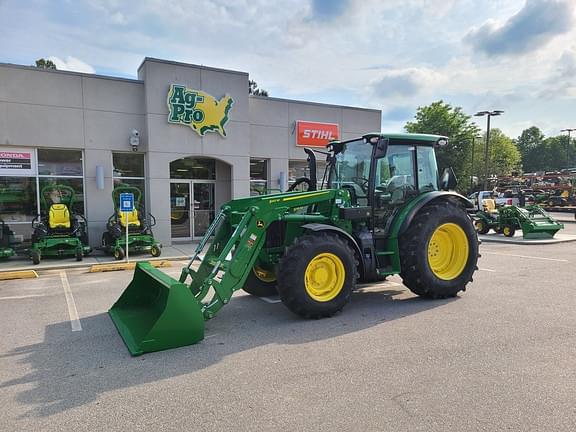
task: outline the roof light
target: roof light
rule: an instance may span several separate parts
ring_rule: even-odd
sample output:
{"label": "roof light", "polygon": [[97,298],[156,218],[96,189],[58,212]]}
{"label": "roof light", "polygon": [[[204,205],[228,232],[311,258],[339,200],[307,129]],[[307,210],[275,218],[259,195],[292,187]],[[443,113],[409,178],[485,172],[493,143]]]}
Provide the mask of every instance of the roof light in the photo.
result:
{"label": "roof light", "polygon": [[441,138],[437,140],[437,144],[439,147],[443,147],[447,145],[448,144],[448,140],[444,138]]}

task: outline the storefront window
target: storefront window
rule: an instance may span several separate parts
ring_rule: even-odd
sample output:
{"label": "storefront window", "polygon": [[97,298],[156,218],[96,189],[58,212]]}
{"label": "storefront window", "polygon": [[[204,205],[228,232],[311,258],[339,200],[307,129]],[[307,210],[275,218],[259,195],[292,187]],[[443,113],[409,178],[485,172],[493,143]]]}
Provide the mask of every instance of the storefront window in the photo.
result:
{"label": "storefront window", "polygon": [[268,190],[268,161],[264,159],[250,159],[250,192],[251,196],[267,194]]}
{"label": "storefront window", "polygon": [[61,176],[83,176],[82,157],[82,151],[74,150],[38,149],[38,175]]}
{"label": "storefront window", "polygon": [[144,154],[124,153],[113,153],[113,177],[144,178]]}
{"label": "storefront window", "polygon": [[[310,178],[310,172],[308,162],[304,160],[290,160],[289,163],[289,170],[288,183],[290,187],[299,178],[303,177]],[[325,171],[327,165],[325,161],[318,161],[318,159],[316,163],[317,177],[317,188],[320,189]],[[324,184],[326,184],[327,178],[327,172],[326,177]]]}
{"label": "storefront window", "polygon": [[145,209],[145,186],[144,155],[142,154],[126,153],[113,153],[113,186],[116,187],[122,185],[126,185],[136,187],[141,191],[141,206]]}
{"label": "storefront window", "polygon": [[[84,215],[84,203],[83,182],[83,178],[74,178],[52,177],[40,177],[39,181],[40,195],[41,195],[44,188],[50,186],[62,185],[71,187],[73,190],[75,195],[72,209],[74,213]],[[45,209],[41,208],[41,210],[47,210]]]}
{"label": "storefront window", "polygon": [[15,222],[31,222],[37,213],[36,196],[36,181],[35,177],[0,177],[0,216],[6,223]]}
{"label": "storefront window", "polygon": [[170,163],[170,177],[173,179],[188,179],[211,180],[216,180],[216,162],[214,159],[202,158],[192,158],[188,157],[176,160]]}

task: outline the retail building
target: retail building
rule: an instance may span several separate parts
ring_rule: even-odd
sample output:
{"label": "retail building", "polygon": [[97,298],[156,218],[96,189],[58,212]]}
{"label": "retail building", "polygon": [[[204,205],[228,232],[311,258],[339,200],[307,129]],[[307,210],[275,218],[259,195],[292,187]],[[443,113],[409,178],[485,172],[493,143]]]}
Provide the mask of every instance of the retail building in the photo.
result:
{"label": "retail building", "polygon": [[146,58],[139,68],[137,80],[70,72],[46,70],[0,63],[0,215],[23,241],[29,239],[32,231],[30,223],[40,210],[40,191],[45,184],[58,183],[72,186],[77,194],[76,210],[84,214],[88,221],[91,245],[98,245],[107,220],[113,212],[111,193],[114,185],[125,183],[136,185],[144,191],[146,209],[156,217],[155,236],[163,243],[191,240],[202,235],[219,207],[230,199],[268,191],[285,190],[291,181],[306,174],[306,157],[302,146],[323,146],[331,137],[344,139],[380,130],[381,111],[248,95],[248,73]]}

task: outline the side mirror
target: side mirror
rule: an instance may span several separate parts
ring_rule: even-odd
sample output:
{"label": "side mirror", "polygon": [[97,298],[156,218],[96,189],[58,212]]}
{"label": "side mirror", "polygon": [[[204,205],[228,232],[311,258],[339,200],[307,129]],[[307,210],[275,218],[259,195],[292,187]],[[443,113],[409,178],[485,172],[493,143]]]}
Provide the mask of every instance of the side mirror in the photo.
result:
{"label": "side mirror", "polygon": [[380,137],[379,136],[374,152],[374,158],[378,159],[379,158],[384,157],[386,154],[389,141],[388,138]]}
{"label": "side mirror", "polygon": [[454,190],[456,187],[458,183],[457,179],[453,170],[450,166],[449,168],[445,168],[441,177],[440,186],[441,190],[449,191],[450,190]]}

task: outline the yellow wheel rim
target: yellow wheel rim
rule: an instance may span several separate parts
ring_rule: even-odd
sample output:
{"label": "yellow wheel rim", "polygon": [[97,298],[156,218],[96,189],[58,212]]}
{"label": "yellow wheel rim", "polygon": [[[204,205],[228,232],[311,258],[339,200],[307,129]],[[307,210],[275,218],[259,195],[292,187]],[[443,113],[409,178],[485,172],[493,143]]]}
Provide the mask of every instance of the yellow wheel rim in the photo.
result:
{"label": "yellow wheel rim", "polygon": [[428,259],[429,267],[437,278],[444,280],[452,280],[460,276],[466,265],[469,255],[469,246],[467,237],[463,229],[455,223],[445,223],[437,228],[432,235],[428,244]]}
{"label": "yellow wheel rim", "polygon": [[341,291],[344,285],[345,279],[345,270],[344,265],[339,257],[331,253],[321,253],[313,258],[308,264],[305,271],[305,287],[306,291],[311,298],[319,302],[327,302],[335,298]]}
{"label": "yellow wheel rim", "polygon": [[477,231],[481,231],[483,228],[483,223],[482,221],[478,221],[475,223],[475,227]]}
{"label": "yellow wheel rim", "polygon": [[509,227],[505,227],[503,230],[504,235],[509,236],[511,231]]}
{"label": "yellow wheel rim", "polygon": [[263,282],[267,283],[271,283],[276,281],[276,276],[274,272],[273,271],[269,271],[257,265],[256,264],[253,268],[253,272],[256,277]]}

